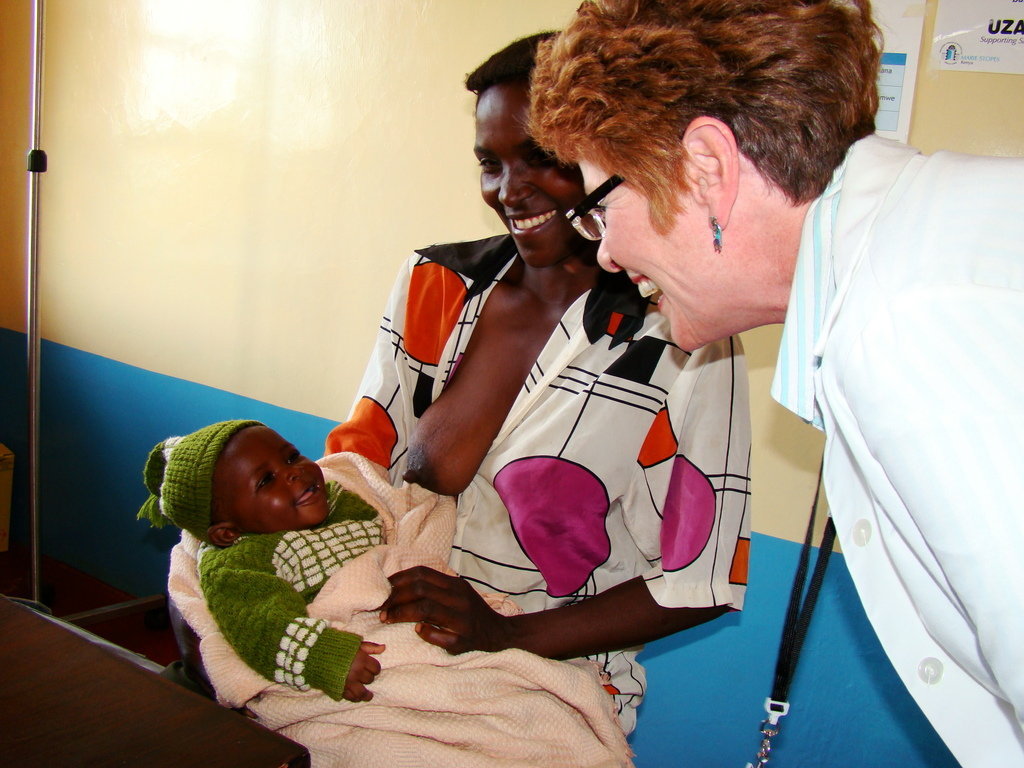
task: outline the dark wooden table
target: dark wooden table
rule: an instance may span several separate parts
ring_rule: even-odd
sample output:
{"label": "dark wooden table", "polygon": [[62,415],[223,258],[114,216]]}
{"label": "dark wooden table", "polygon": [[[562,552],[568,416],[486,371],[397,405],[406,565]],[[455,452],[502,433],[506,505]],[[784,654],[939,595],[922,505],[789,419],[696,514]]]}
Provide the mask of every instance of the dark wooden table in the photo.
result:
{"label": "dark wooden table", "polygon": [[309,766],[309,757],[306,749],[237,713],[224,708],[126,660],[22,606],[0,597],[0,753],[4,765],[57,767],[80,766],[143,766],[147,768],[209,766],[229,768],[272,768]]}

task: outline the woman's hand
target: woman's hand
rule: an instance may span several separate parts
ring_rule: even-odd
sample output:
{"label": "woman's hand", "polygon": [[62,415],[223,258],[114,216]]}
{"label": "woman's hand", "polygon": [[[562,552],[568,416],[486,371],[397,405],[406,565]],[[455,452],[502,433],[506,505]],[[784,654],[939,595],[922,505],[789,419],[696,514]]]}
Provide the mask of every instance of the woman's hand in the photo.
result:
{"label": "woman's hand", "polygon": [[419,566],[393,574],[390,578],[392,589],[391,595],[381,607],[381,621],[386,623],[417,622],[416,631],[421,638],[444,649],[452,655],[472,650],[497,651],[512,647],[509,637],[511,626],[507,619],[490,608],[479,594],[462,578],[447,575],[426,567]]}
{"label": "woman's hand", "polygon": [[713,619],[730,610],[726,605],[697,608],[664,608],[656,603],[643,579],[637,577],[586,600],[557,608],[509,617],[497,614],[465,580],[420,566],[399,572],[390,577],[393,592],[381,607],[381,620],[386,623],[417,622],[416,631],[425,640],[454,654],[473,650],[496,651],[518,648],[552,659],[568,659],[636,646]]}

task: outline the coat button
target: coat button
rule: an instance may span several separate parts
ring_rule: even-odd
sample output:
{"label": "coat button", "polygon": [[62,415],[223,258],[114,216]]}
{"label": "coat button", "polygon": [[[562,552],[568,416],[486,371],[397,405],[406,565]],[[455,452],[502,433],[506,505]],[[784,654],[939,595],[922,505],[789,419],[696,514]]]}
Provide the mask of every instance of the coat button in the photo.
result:
{"label": "coat button", "polygon": [[851,533],[854,544],[861,547],[865,546],[870,541],[872,534],[872,527],[870,521],[862,518],[857,521],[854,525]]}
{"label": "coat button", "polygon": [[920,661],[918,668],[918,676],[925,684],[932,685],[939,683],[942,677],[944,669],[941,661],[933,657],[927,657]]}

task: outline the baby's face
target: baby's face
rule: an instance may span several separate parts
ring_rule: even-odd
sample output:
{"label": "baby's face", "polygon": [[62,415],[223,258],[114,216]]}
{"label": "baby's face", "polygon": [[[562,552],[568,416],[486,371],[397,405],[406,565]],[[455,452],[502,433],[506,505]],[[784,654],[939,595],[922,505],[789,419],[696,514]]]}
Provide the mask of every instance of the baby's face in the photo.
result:
{"label": "baby's face", "polygon": [[273,430],[264,426],[252,426],[241,430],[230,439],[218,459],[213,476],[213,491],[220,517],[234,523],[242,533],[266,533],[313,528],[324,521],[329,513],[323,475],[320,466],[300,454],[298,450]]}

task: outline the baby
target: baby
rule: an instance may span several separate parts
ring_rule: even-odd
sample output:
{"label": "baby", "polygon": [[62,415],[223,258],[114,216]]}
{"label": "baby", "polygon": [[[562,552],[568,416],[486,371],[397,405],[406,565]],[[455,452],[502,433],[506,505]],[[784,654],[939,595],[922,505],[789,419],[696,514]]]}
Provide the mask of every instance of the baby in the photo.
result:
{"label": "baby", "polygon": [[170,437],[154,447],[144,468],[144,481],[151,494],[137,516],[159,527],[171,522],[201,540],[198,568],[203,597],[226,639],[249,666],[265,678],[304,691],[317,688],[335,700],[368,701],[373,695],[366,687],[380,672],[380,663],[372,656],[385,650],[383,645],[362,641],[359,636],[331,628],[326,620],[309,618],[306,609],[331,574],[345,562],[382,542],[382,525],[378,513],[364,501],[333,482],[325,484],[322,469],[273,430],[256,421],[227,421],[208,426],[184,437]]}

